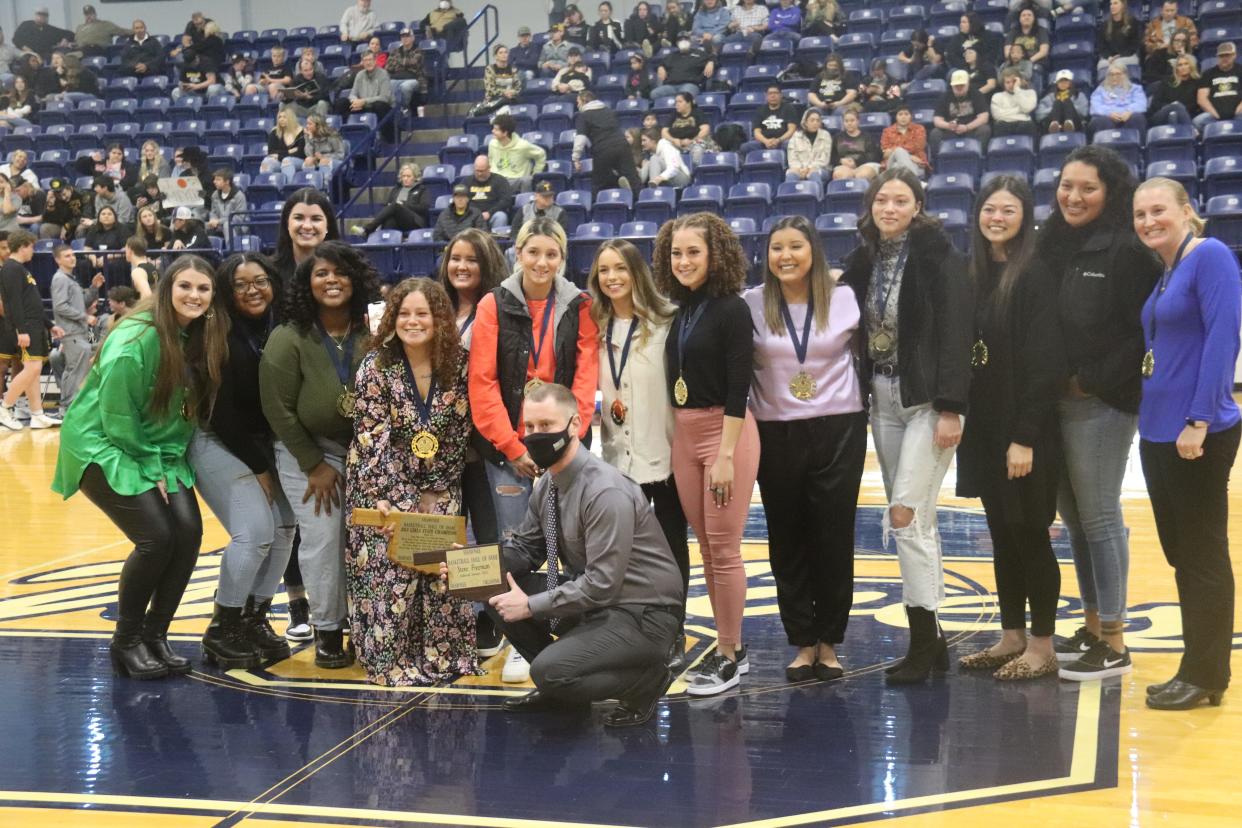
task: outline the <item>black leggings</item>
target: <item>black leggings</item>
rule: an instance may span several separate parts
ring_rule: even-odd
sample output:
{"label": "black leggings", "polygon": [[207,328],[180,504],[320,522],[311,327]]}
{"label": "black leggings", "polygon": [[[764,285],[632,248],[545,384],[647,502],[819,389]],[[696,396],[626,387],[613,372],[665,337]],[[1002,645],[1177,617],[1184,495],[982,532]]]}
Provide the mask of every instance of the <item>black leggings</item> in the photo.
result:
{"label": "black leggings", "polygon": [[117,494],[108,483],[102,469],[95,463],[86,468],[80,483],[81,490],[126,536],[135,545],[122,569],[119,586],[119,632],[136,633],[148,615],[161,625],[166,625],[174,616],[196,563],[202,538],[202,522],[196,495],[192,488],[169,493],[166,504],[156,488],[131,496]]}
{"label": "black leggings", "polygon": [[[1006,498],[983,495],[982,500],[993,545],[993,561],[1003,630],[1024,630],[1026,626],[1026,605],[1029,599],[1031,619],[1031,635],[1039,637],[1053,635],[1061,584],[1060,567],[1051,546],[1048,523],[1040,520],[1017,521],[1007,514],[1003,504]],[[1036,513],[1037,508],[1023,509],[1027,516]]]}
{"label": "black leggings", "polygon": [[637,195],[642,185],[630,146],[624,140],[619,143],[611,143],[594,150],[592,157],[592,196],[597,196],[601,190],[620,187],[619,178],[624,177],[632,191]]}
{"label": "black leggings", "polygon": [[378,229],[395,229],[405,233],[418,229],[425,229],[426,223],[420,215],[403,204],[388,204],[371,220],[364,227],[368,235]]}

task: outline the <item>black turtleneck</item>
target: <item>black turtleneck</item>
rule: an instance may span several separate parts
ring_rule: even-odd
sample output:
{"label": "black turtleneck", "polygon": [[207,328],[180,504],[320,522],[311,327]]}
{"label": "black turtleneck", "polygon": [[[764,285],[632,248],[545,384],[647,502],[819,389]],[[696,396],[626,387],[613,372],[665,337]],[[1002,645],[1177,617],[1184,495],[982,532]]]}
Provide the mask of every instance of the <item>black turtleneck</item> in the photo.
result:
{"label": "black turtleneck", "polygon": [[[666,360],[670,399],[674,399],[672,390],[680,374],[684,379],[688,390],[687,404],[681,407],[689,409],[723,407],[725,416],[741,418],[745,416],[753,367],[753,340],[751,316],[746,302],[738,295],[711,298],[701,289],[691,295],[674,319],[666,345]],[[679,336],[686,319],[703,302],[708,302],[687,340],[684,361],[680,361]]]}
{"label": "black turtleneck", "polygon": [[234,314],[229,336],[229,354],[210,421],[210,429],[232,453],[256,474],[272,471],[271,449],[272,432],[262,411],[259,388],[259,369],[260,355],[270,332],[271,310],[262,320],[254,320]]}

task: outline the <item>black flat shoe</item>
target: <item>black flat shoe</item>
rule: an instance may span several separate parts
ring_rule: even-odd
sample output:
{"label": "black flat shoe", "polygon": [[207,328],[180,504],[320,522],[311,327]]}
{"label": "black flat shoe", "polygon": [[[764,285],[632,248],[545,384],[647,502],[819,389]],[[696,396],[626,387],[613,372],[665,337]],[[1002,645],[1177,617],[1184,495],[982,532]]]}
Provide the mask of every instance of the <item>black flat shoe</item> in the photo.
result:
{"label": "black flat shoe", "polygon": [[667,665],[668,669],[675,674],[679,674],[685,669],[686,661],[686,637],[683,630],[676,638],[670,650]]}
{"label": "black flat shoe", "polygon": [[839,666],[832,666],[822,662],[816,662],[813,666],[814,677],[820,681],[830,681],[842,678],[844,675],[844,669]]}
{"label": "black flat shoe", "polygon": [[506,699],[502,704],[503,709],[508,712],[522,713],[535,712],[579,712],[585,709],[589,709],[589,705],[574,704],[543,694],[538,690],[534,690],[520,697]]}
{"label": "black flat shoe", "polygon": [[807,664],[805,665],[793,665],[785,667],[785,675],[788,682],[798,682],[809,681],[815,678],[815,669],[813,665]]}
{"label": "black flat shoe", "polygon": [[619,728],[639,726],[649,721],[653,716],[657,706],[658,698],[638,708],[634,708],[622,703],[604,717],[603,722],[605,727]]}
{"label": "black flat shoe", "polygon": [[1205,699],[1213,706],[1219,706],[1224,694],[1224,690],[1208,690],[1174,678],[1164,690],[1148,697],[1146,703],[1148,707],[1161,710],[1188,710],[1197,706]]}
{"label": "black flat shoe", "polygon": [[1172,678],[1162,683],[1148,685],[1146,688],[1146,695],[1149,697],[1160,693],[1164,691],[1177,680],[1177,675]]}

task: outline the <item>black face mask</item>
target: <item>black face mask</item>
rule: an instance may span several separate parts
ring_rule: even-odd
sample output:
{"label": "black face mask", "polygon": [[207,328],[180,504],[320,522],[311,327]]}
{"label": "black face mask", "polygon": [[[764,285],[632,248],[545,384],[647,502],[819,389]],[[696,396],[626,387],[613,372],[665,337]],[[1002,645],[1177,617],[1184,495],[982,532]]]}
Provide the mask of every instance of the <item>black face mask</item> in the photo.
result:
{"label": "black face mask", "polygon": [[573,435],[571,422],[563,430],[555,432],[529,433],[523,437],[522,441],[534,462],[539,468],[546,469],[551,467],[563,457],[571,444]]}

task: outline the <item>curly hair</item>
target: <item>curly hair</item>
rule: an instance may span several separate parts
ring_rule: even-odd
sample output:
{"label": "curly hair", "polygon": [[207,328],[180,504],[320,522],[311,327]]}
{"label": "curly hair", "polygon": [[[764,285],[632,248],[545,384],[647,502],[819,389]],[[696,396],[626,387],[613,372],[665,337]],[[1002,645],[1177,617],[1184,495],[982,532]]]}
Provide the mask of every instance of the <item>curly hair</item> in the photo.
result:
{"label": "curly hair", "polygon": [[504,254],[489,233],[475,228],[467,228],[454,236],[446,246],[440,260],[437,275],[439,282],[446,292],[455,311],[460,307],[460,297],[449,276],[451,252],[459,242],[468,244],[472,247],[478,263],[480,277],[476,302],[500,284],[509,274],[510,268]]}
{"label": "curly hair", "polygon": [[[1097,220],[1099,226],[1116,228],[1124,234],[1129,227],[1132,235],[1132,205],[1136,182],[1134,174],[1127,162],[1118,154],[1108,147],[1092,144],[1077,148],[1067,156],[1061,168],[1062,175],[1070,164],[1081,163],[1094,168],[1105,190],[1105,203]],[[1064,248],[1064,241],[1072,229],[1062,214],[1058,200],[1053,199],[1051,212],[1040,233],[1038,245],[1041,251],[1051,259],[1059,258],[1056,254],[1057,248]]]}
{"label": "curly hair", "polygon": [[308,332],[319,318],[319,305],[315,300],[310,286],[311,276],[318,262],[324,261],[334,265],[338,274],[349,278],[352,289],[350,301],[350,321],[353,328],[364,330],[368,304],[379,297],[378,273],[368,259],[347,244],[339,241],[325,241],[315,248],[310,256],[298,266],[289,285],[282,318],[304,332]]}
{"label": "curly hair", "polygon": [[748,269],[746,257],[739,239],[721,217],[712,213],[700,212],[670,220],[661,227],[656,238],[653,257],[653,269],[657,287],[667,296],[677,302],[685,302],[691,294],[674,276],[671,265],[672,237],[678,230],[695,229],[702,235],[709,255],[706,288],[708,296],[715,297],[739,294],[745,285]]}
{"label": "curly hair", "polygon": [[417,293],[424,295],[431,310],[434,326],[431,348],[431,360],[433,376],[442,389],[453,388],[456,384],[464,352],[457,329],[454,309],[447,293],[440,284],[427,277],[412,277],[402,281],[390,289],[386,299],[383,315],[374,340],[378,367],[385,368],[399,364],[403,357],[403,344],[395,332],[401,306],[408,296]]}

